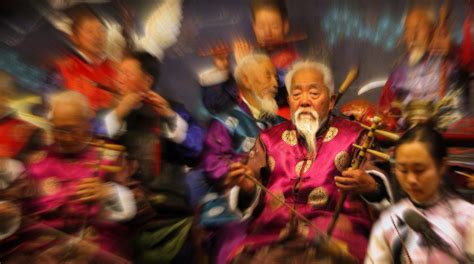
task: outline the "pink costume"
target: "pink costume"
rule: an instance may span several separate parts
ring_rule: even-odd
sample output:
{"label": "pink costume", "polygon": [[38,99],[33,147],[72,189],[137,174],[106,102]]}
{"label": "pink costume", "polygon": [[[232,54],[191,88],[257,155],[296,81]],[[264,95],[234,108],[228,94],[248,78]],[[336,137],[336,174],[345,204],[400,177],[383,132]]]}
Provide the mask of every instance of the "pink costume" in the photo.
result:
{"label": "pink costume", "polygon": [[447,249],[460,260],[470,256],[471,260],[464,263],[472,263],[474,259],[474,205],[459,198],[447,196],[442,196],[439,200],[430,206],[418,207],[408,199],[402,200],[384,212],[374,226],[372,232],[366,258],[364,263],[441,263],[445,264],[454,263],[459,263],[454,257],[449,255],[437,248],[432,246],[428,246],[422,235],[411,229],[405,222],[404,215],[407,210],[413,210],[423,216],[429,223],[432,230],[443,240],[448,244]]}
{"label": "pink costume", "polygon": [[[338,175],[350,165],[352,145],[358,138],[361,131],[359,125],[339,118],[333,118],[329,122],[329,126],[317,134],[317,149],[315,158],[308,157],[307,149],[303,141],[298,135],[294,125],[290,122],[286,122],[264,131],[260,136],[261,146],[265,153],[267,165],[271,172],[267,180],[262,180],[266,187],[272,192],[294,208],[308,219],[320,230],[326,232],[341,194],[335,184],[334,177]],[[235,249],[230,257],[234,257],[245,249],[257,249],[278,241],[289,233],[288,226],[293,217],[289,209],[267,194],[260,192],[260,202],[263,206],[263,210],[254,220],[251,224],[246,238],[242,244]],[[335,229],[333,237],[345,245],[350,253],[360,260],[364,258],[372,222],[369,215],[366,202],[358,195],[349,195]],[[298,221],[296,228],[300,235],[310,240],[315,237],[315,230],[302,221]],[[250,156],[256,154],[251,152]]]}
{"label": "pink costume", "polygon": [[[44,242],[40,247],[44,249],[56,245],[57,241],[47,241],[41,240],[41,234],[48,233],[53,230],[52,234],[65,234],[76,237],[83,235],[83,239],[91,242],[103,249],[96,254],[104,253],[104,251],[124,257],[128,256],[126,243],[124,243],[127,229],[116,222],[120,220],[126,220],[134,216],[134,209],[128,210],[129,205],[123,203],[134,202],[133,195],[127,188],[114,183],[107,183],[112,185],[114,192],[109,200],[88,204],[74,201],[79,180],[92,177],[98,177],[107,182],[107,174],[103,172],[96,172],[95,167],[100,162],[99,151],[89,146],[87,149],[73,157],[66,157],[53,151],[43,152],[44,156],[27,168],[28,174],[38,187],[38,196],[27,205],[28,210],[34,217],[33,223],[26,228],[25,233],[35,238]],[[106,161],[101,164],[111,163]],[[25,246],[29,247],[27,241]]]}

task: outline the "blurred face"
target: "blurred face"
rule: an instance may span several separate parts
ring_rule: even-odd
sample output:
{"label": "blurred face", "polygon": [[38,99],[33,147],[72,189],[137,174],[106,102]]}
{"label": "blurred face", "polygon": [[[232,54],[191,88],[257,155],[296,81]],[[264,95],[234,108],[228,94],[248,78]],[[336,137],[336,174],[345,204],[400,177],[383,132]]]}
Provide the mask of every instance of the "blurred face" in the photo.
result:
{"label": "blurred face", "polygon": [[419,142],[409,142],[398,147],[395,154],[396,159],[395,170],[396,177],[402,188],[409,196],[413,200],[421,203],[428,202],[434,198],[438,193],[444,169],[443,165],[437,165],[429,153],[426,144]]}
{"label": "blurred face", "polygon": [[102,56],[104,53],[106,41],[106,30],[103,24],[97,19],[84,19],[78,26],[76,30],[73,35],[73,40],[78,49],[83,52],[94,56]]}
{"label": "blurred face", "polygon": [[262,98],[268,99],[272,99],[276,96],[277,92],[277,88],[276,71],[270,60],[256,64],[250,64],[246,70],[246,75],[248,79],[248,87],[257,95]]}
{"label": "blurred face", "polygon": [[57,148],[58,152],[65,154],[73,154],[82,151],[87,145],[91,138],[90,125],[88,120],[76,105],[59,104],[59,105],[55,107],[52,113],[52,121],[54,142]]}
{"label": "blurred face", "polygon": [[251,64],[245,69],[244,86],[249,90],[251,95],[256,103],[258,108],[262,111],[271,115],[277,114],[278,106],[275,99],[274,99],[277,93],[277,89],[276,71],[272,63],[268,60],[263,62]]}
{"label": "blurred face", "polygon": [[256,38],[259,45],[264,47],[270,45],[283,41],[284,37],[288,30],[288,21],[282,19],[281,15],[277,10],[271,9],[260,9],[255,12],[254,16],[254,20],[253,27]]}
{"label": "blurred face", "polygon": [[428,17],[426,13],[419,11],[413,11],[406,17],[405,24],[404,41],[408,51],[413,52],[411,51],[425,52],[428,48],[429,43],[431,38],[432,26]]}
{"label": "blurred face", "polygon": [[141,70],[140,63],[136,59],[130,58],[125,58],[118,66],[117,75],[115,80],[116,82],[116,86],[122,94],[130,93],[143,92],[150,90],[152,82],[152,79]]}

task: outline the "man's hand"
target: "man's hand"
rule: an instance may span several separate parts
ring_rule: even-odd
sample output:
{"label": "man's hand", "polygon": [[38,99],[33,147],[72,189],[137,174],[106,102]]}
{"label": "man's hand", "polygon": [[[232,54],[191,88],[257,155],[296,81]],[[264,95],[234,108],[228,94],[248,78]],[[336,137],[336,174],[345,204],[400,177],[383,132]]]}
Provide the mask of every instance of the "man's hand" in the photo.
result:
{"label": "man's hand", "polygon": [[255,176],[252,169],[247,165],[239,162],[235,162],[230,164],[229,171],[226,175],[223,182],[223,186],[225,189],[229,189],[235,186],[238,186],[242,188],[242,190],[249,193],[252,192],[256,184],[250,179],[247,177],[251,177],[255,179]]}
{"label": "man's hand", "polygon": [[147,94],[147,102],[151,104],[156,113],[160,116],[166,118],[171,118],[175,116],[176,112],[171,109],[169,102],[157,93],[150,90]]}
{"label": "man's hand", "polygon": [[118,119],[122,120],[124,118],[138,105],[143,98],[144,96],[140,93],[129,93],[122,97],[114,111]]}
{"label": "man's hand", "polygon": [[354,169],[350,168],[342,172],[342,176],[335,176],[336,185],[340,190],[345,191],[352,192],[358,194],[366,194],[374,192],[377,190],[377,183],[374,178],[361,169]]}
{"label": "man's hand", "polygon": [[81,179],[78,185],[76,194],[77,198],[77,201],[82,202],[99,202],[104,200],[111,195],[113,191],[111,186],[104,183],[100,178],[96,177],[87,178]]}
{"label": "man's hand", "polygon": [[213,56],[213,62],[217,69],[224,71],[229,70],[229,63],[228,54],[217,54]]}
{"label": "man's hand", "polygon": [[244,57],[249,54],[253,51],[253,48],[249,42],[243,38],[239,38],[235,40],[234,39],[233,46],[234,55],[236,63],[240,63],[238,62]]}

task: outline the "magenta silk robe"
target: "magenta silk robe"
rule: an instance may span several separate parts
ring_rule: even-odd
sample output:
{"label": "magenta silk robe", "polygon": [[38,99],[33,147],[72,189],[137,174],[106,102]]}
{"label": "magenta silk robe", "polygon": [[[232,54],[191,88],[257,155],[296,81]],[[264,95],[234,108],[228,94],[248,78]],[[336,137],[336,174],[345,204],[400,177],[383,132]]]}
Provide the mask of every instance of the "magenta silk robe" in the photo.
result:
{"label": "magenta silk robe", "polygon": [[[266,151],[267,164],[271,170],[271,174],[266,183],[267,188],[286,202],[295,207],[297,211],[313,222],[316,227],[325,232],[332,218],[337,203],[341,195],[335,184],[334,177],[341,174],[344,169],[350,166],[352,145],[358,139],[360,132],[360,126],[344,119],[332,118],[327,130],[317,137],[317,153],[314,160],[307,159],[307,151],[302,139],[298,137],[294,125],[290,122],[286,122],[271,128],[263,132],[260,137]],[[371,222],[366,203],[357,195],[350,195],[345,203],[340,217],[333,234],[334,238],[341,241],[342,245],[346,246],[350,253],[360,260],[364,258],[371,226]],[[269,195],[262,192],[263,200],[263,210],[251,224],[246,238],[240,246],[235,248],[231,257],[235,256],[246,247],[258,248],[277,241],[288,232],[287,226],[291,217],[291,211]],[[313,239],[316,231],[300,220],[297,229],[299,234],[309,239]],[[295,185],[299,185],[297,193],[295,197]]]}
{"label": "magenta silk robe", "polygon": [[[77,188],[80,179],[98,177],[106,181],[107,174],[103,172],[95,173],[95,165],[99,163],[99,152],[94,148],[90,147],[72,160],[68,160],[53,152],[45,152],[39,160],[28,167],[28,177],[32,178],[38,187],[38,196],[27,205],[30,214],[37,216],[38,221],[24,230],[30,234],[41,234],[50,227],[60,231],[64,234],[79,236],[85,219],[88,218],[84,230],[84,239],[92,242],[106,252],[101,251],[97,253],[106,258],[111,254],[100,254],[108,252],[124,257],[128,257],[127,247],[124,243],[126,235],[126,227],[107,219],[103,203],[94,203],[88,204],[73,201]],[[101,164],[110,165],[110,157],[104,155]],[[54,242],[48,245],[42,245],[47,247],[52,246]]]}

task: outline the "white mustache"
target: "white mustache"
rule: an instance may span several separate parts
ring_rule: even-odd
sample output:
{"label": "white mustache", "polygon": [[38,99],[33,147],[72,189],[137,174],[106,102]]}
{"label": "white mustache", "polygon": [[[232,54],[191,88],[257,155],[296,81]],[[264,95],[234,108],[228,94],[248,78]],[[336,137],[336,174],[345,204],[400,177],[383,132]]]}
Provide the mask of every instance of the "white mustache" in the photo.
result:
{"label": "white mustache", "polygon": [[317,113],[314,109],[310,108],[299,108],[296,112],[295,114],[298,120],[299,119],[300,119],[302,115],[308,115],[312,117],[314,119],[316,119]]}

